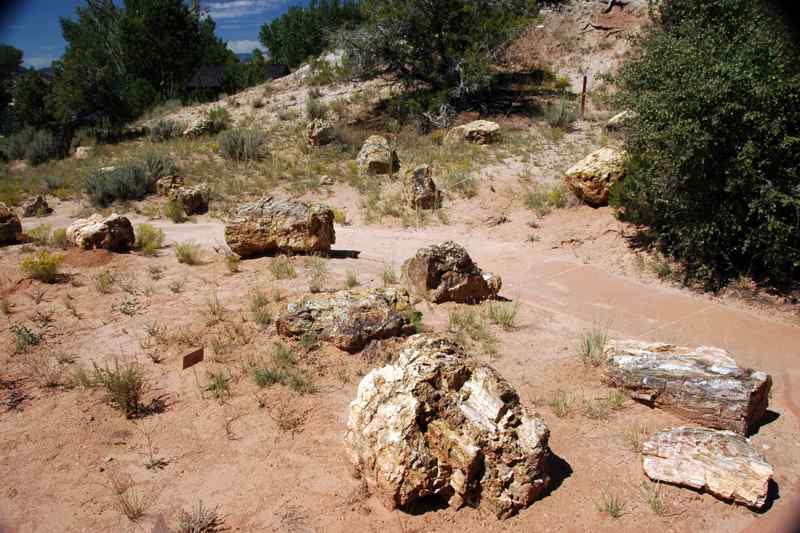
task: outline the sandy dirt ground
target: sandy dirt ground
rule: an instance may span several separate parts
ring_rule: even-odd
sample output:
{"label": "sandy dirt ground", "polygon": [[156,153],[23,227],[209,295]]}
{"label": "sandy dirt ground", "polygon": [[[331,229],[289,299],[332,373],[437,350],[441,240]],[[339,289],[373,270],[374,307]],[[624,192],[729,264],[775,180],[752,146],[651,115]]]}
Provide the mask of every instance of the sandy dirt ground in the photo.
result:
{"label": "sandy dirt ground", "polygon": [[[355,272],[363,288],[380,286],[386,265],[398,267],[421,246],[452,239],[464,245],[482,268],[503,276],[503,296],[519,304],[518,326],[512,331],[494,330],[501,344],[491,363],[513,384],[528,408],[541,413],[550,429],[555,474],[551,492],[518,515],[502,522],[478,509],[421,508],[412,513],[387,511],[352,478],[341,449],[347,409],[361,377],[378,363],[374,350],[352,356],[324,345],[313,352],[294,347],[315,380],[316,393],[298,395],[281,386],[258,390],[242,367],[249,358],[267,354],[278,339],[273,326],[262,330],[252,322],[247,305],[250,290],[280,291],[286,299],[271,305],[275,314],[309,290],[306,257],[294,258],[298,279],[275,282],[270,273],[271,257],[243,261],[239,273],[231,274],[214,248],[224,241],[222,222],[203,217],[182,225],[153,221],[167,233],[167,247],[154,259],[134,253],[69,252],[63,269],[70,280],[48,287],[24,278],[19,269],[20,246],[0,250],[0,268],[14,313],[3,319],[0,344],[3,385],[0,389],[0,532],[48,532],[151,531],[159,518],[172,525],[179,511],[203,502],[220,510],[230,531],[706,531],[777,530],[784,515],[799,505],[800,423],[795,385],[800,382],[797,318],[663,284],[642,268],[623,236],[626,231],[607,209],[569,208],[535,221],[531,212],[512,207],[503,212],[510,222],[490,228],[476,216],[476,204],[465,202],[451,207],[451,223],[417,230],[355,224],[339,227],[325,288],[341,289],[347,271]],[[595,370],[584,368],[575,355],[578,336],[593,325],[607,326],[613,337],[653,339],[691,345],[706,344],[727,347],[741,364],[768,371],[775,379],[768,420],[751,439],[776,471],[773,499],[765,512],[756,513],[690,490],[661,486],[666,512],[657,517],[646,502],[653,485],[645,479],[638,454],[630,448],[630,435],[640,427],[652,431],[681,425],[678,418],[633,402],[601,419],[588,417],[586,407],[608,395]],[[36,324],[36,313],[54,311],[51,324],[40,327],[44,341],[32,353],[59,354],[69,369],[132,359],[142,363],[152,384],[147,398],[161,398],[166,410],[131,422],[107,405],[100,390],[39,387],[20,362],[30,354],[15,355],[10,322]],[[149,503],[146,516],[136,525],[120,514],[110,478],[124,479]],[[166,325],[170,339],[158,347],[165,360],[157,365],[142,354],[146,325]],[[446,331],[449,312],[460,306],[419,304],[426,330]],[[176,263],[172,246],[190,239],[204,246],[204,263],[193,267]],[[206,390],[210,372],[221,370],[231,377],[230,396],[217,401]],[[42,223],[65,227],[77,206],[63,202],[49,218],[22,221],[26,228]],[[202,345],[206,350],[206,361],[188,370],[179,370],[178,357]],[[209,326],[204,309],[214,294],[227,310],[223,322]],[[616,496],[624,503],[622,516],[614,520],[598,508],[605,494]],[[108,270],[119,280],[109,295],[95,289],[95,277]],[[572,405],[567,416],[557,417],[549,403],[555,394],[566,394]],[[326,200],[347,208],[349,192],[333,188]],[[215,340],[236,337],[231,348],[214,353]],[[164,460],[160,469],[144,466],[154,458]],[[64,304],[67,293],[77,312],[71,313]],[[473,346],[476,357],[490,358]]]}

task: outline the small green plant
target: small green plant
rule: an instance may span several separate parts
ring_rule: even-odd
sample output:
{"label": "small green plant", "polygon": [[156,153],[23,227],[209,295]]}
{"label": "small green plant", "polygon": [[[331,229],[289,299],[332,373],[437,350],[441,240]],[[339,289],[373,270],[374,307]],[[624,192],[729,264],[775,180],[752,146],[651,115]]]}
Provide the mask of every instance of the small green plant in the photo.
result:
{"label": "small green plant", "polygon": [[68,241],[65,228],[59,228],[54,230],[50,239],[50,244],[55,247],[62,249],[67,249],[69,245],[69,241]]}
{"label": "small green plant", "polygon": [[606,513],[609,517],[616,519],[621,517],[624,513],[625,501],[618,496],[614,494],[604,491],[602,495],[601,499],[598,503],[598,509],[602,512]]}
{"label": "small green plant", "polygon": [[487,309],[487,315],[490,321],[508,331],[513,330],[516,326],[516,319],[519,307],[516,302],[489,302]]}
{"label": "small green plant", "polygon": [[283,255],[273,258],[270,264],[270,270],[272,275],[275,280],[293,279],[296,278],[297,274],[291,259],[286,256]]}
{"label": "small green plant", "polygon": [[306,101],[305,109],[306,119],[310,121],[318,119],[326,119],[328,112],[328,108],[313,91],[309,91]]}
{"label": "small green plant", "polygon": [[209,110],[206,116],[205,127],[206,131],[211,134],[217,134],[227,129],[230,122],[230,116],[227,110],[221,107],[214,107]]}
{"label": "small green plant", "polygon": [[181,202],[173,198],[169,198],[165,203],[163,207],[163,215],[174,223],[182,223],[187,222],[188,218]]}
{"label": "small green plant", "polygon": [[110,294],[113,290],[114,285],[116,280],[114,275],[109,271],[104,271],[96,276],[94,282],[95,288],[99,293],[104,294]]}
{"label": "small green plant", "polygon": [[569,129],[577,119],[577,113],[574,108],[574,107],[568,100],[566,94],[562,94],[557,105],[552,105],[548,107],[545,113],[545,121],[552,127],[565,129]]}
{"label": "small green plant", "polygon": [[572,413],[574,401],[571,395],[559,388],[554,394],[549,403],[549,405],[555,415],[560,418],[566,418]]}
{"label": "small green plant", "polygon": [[599,367],[607,361],[606,348],[609,341],[608,332],[604,329],[596,326],[582,334],[578,347],[578,356],[585,365],[595,367]]}
{"label": "small green plant", "polygon": [[525,206],[535,212],[538,217],[543,217],[550,213],[551,209],[548,200],[548,195],[547,191],[540,187],[536,187],[526,193],[525,200]]}
{"label": "small green plant", "polygon": [[622,390],[618,389],[613,389],[608,392],[608,395],[606,399],[606,403],[609,409],[616,411],[623,409],[627,398],[626,394]]}
{"label": "small green plant", "polygon": [[265,139],[264,134],[261,130],[240,128],[223,132],[220,136],[219,142],[220,146],[220,152],[224,158],[235,161],[252,161],[261,159],[265,154]]}
{"label": "small green plant", "polygon": [[144,372],[136,362],[120,363],[117,359],[112,366],[101,367],[94,363],[94,381],[105,389],[107,400],[110,404],[125,414],[126,418],[133,418],[143,413],[146,409],[142,402],[142,398],[148,388],[148,384]]}
{"label": "small green plant", "polygon": [[652,512],[658,516],[666,516],[668,513],[668,509],[667,504],[664,500],[662,493],[662,485],[658,482],[653,483],[646,481],[642,481],[642,492],[643,498]]}
{"label": "small green plant", "polygon": [[472,308],[456,309],[449,313],[449,317],[448,330],[453,334],[459,343],[464,344],[470,339],[480,344],[483,351],[488,355],[493,357],[497,355],[499,340],[492,333],[485,317]]}
{"label": "small green plant", "polygon": [[632,451],[637,454],[641,453],[643,448],[644,442],[648,439],[650,432],[649,428],[646,427],[639,424],[633,424],[624,431],[623,436],[626,446]]}
{"label": "small green plant", "polygon": [[317,293],[322,291],[328,276],[327,263],[324,258],[317,256],[313,256],[308,259],[309,279],[309,288],[312,293]]}
{"label": "small green plant", "polygon": [[45,283],[51,284],[58,281],[59,266],[63,259],[63,256],[59,254],[53,254],[45,250],[40,250],[36,255],[24,257],[20,265],[23,271],[32,278]]}
{"label": "small green plant", "polygon": [[389,264],[385,264],[382,274],[382,280],[384,285],[387,286],[393,285],[397,283],[397,278],[396,273],[393,266]]}
{"label": "small green plant", "polygon": [[158,249],[162,247],[164,243],[165,237],[164,231],[149,224],[144,223],[136,225],[136,246],[141,250],[144,255],[151,256],[156,255]]}
{"label": "small green plant", "polygon": [[175,244],[175,254],[179,263],[189,265],[196,265],[200,263],[201,247],[193,241],[186,241],[186,242]]}
{"label": "small green plant", "polygon": [[224,519],[218,514],[218,509],[205,507],[201,501],[190,511],[181,510],[178,519],[176,529],[176,533],[221,533],[223,530]]}
{"label": "small green plant", "polygon": [[283,384],[295,392],[302,394],[311,393],[315,390],[310,377],[304,372],[296,368],[297,361],[290,347],[279,342],[274,344],[271,359],[271,364],[267,365],[260,363],[251,363],[251,369],[254,382],[261,387],[266,387],[277,384]]}
{"label": "small green plant", "polygon": [[355,271],[351,270],[347,270],[344,284],[346,289],[351,289],[359,285],[359,282]]}
{"label": "small green plant", "polygon": [[50,237],[52,226],[48,224],[43,224],[38,226],[27,231],[27,235],[34,244],[41,246],[46,246],[50,241]]}
{"label": "small green plant", "polygon": [[24,325],[20,324],[12,323],[10,327],[15,339],[15,348],[17,353],[24,353],[31,347],[37,345],[41,342],[41,336],[40,334]]}
{"label": "small green plant", "polygon": [[227,374],[223,369],[208,373],[209,382],[204,390],[210,393],[216,400],[222,400],[231,396],[230,388],[231,376]]}
{"label": "small green plant", "polygon": [[179,280],[174,280],[169,283],[168,287],[172,293],[177,294],[181,293],[183,291],[185,284],[185,280],[181,279],[177,279]]}
{"label": "small green plant", "polygon": [[346,211],[341,210],[336,208],[332,208],[335,223],[342,225],[346,225],[348,224]]}
{"label": "small green plant", "polygon": [[589,401],[585,403],[583,415],[587,418],[594,420],[604,420],[608,418],[608,405],[603,401]]}
{"label": "small green plant", "polygon": [[155,498],[153,494],[147,494],[133,485],[133,481],[129,479],[124,479],[120,476],[116,475],[110,475],[111,485],[112,490],[115,496],[116,506],[119,512],[128,518],[131,522],[135,524],[139,523],[153,503]]}

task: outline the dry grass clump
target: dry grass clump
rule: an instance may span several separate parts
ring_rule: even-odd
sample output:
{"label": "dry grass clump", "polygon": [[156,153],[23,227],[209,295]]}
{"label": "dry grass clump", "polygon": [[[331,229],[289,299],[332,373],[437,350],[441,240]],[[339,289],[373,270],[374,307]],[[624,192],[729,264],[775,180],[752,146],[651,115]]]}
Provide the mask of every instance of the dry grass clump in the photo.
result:
{"label": "dry grass clump", "polygon": [[298,362],[290,347],[280,342],[274,344],[270,362],[262,361],[251,361],[249,370],[256,385],[263,388],[278,384],[283,384],[295,392],[302,394],[312,393],[316,390],[310,376],[298,367]]}
{"label": "dry grass clump", "polygon": [[524,202],[527,207],[536,213],[539,218],[543,217],[550,213],[554,209],[562,209],[568,205],[570,196],[565,185],[562,182],[550,188],[548,188],[542,185],[538,185],[527,191]]}
{"label": "dry grass clump", "polygon": [[259,326],[264,328],[272,323],[272,315],[269,306],[269,297],[263,292],[257,289],[250,292],[250,310],[253,321]]}
{"label": "dry grass clump", "polygon": [[397,283],[397,276],[393,265],[387,264],[384,267],[382,274],[382,281],[385,286],[393,285]]}
{"label": "dry grass clump", "polygon": [[112,366],[100,367],[94,363],[94,382],[105,389],[107,400],[110,404],[125,414],[127,418],[133,418],[145,412],[147,407],[141,401],[148,388],[148,383],[141,367],[136,362],[121,363],[116,360]]}
{"label": "dry grass clump", "polygon": [[346,289],[352,289],[360,284],[358,280],[356,272],[352,270],[347,270],[344,284]]}
{"label": "dry grass clump", "polygon": [[478,343],[487,355],[494,357],[498,354],[499,339],[492,333],[485,316],[474,309],[470,308],[456,309],[449,313],[448,331],[454,335],[457,342],[465,345],[469,339]]}
{"label": "dry grass clump", "polygon": [[64,369],[59,359],[51,354],[31,354],[24,357],[22,362],[29,375],[43,387],[52,388],[60,386],[65,384],[64,373]]}
{"label": "dry grass clump", "polygon": [[564,390],[558,388],[549,402],[549,405],[555,415],[560,418],[566,418],[572,413],[574,405],[574,398]]}
{"label": "dry grass clump", "polygon": [[630,450],[637,454],[641,453],[645,442],[650,437],[650,430],[648,427],[638,424],[633,424],[624,431],[623,436],[625,444]]}
{"label": "dry grass clump", "polygon": [[186,241],[186,242],[175,244],[175,252],[178,262],[182,264],[192,265],[196,265],[200,263],[201,251],[201,247],[193,241]]}
{"label": "dry grass clump", "polygon": [[519,307],[519,305],[515,302],[489,302],[487,306],[487,316],[490,321],[508,331],[515,329],[516,325],[516,319]]}
{"label": "dry grass clump", "polygon": [[170,198],[164,203],[163,212],[164,216],[174,223],[182,223],[187,222],[188,218],[182,204],[174,198]]}
{"label": "dry grass clump", "polygon": [[317,256],[312,256],[308,258],[307,265],[309,272],[309,286],[310,292],[317,293],[322,291],[327,280],[328,272],[327,262],[324,258]]}
{"label": "dry grass clump", "polygon": [[598,367],[602,365],[607,361],[606,348],[609,341],[609,336],[607,330],[603,328],[595,326],[582,334],[578,347],[578,356],[585,365],[594,367]]}
{"label": "dry grass clump", "polygon": [[217,370],[208,373],[208,377],[209,381],[204,390],[212,395],[216,400],[222,400],[231,396],[230,385],[232,378],[225,370]]}
{"label": "dry grass clump", "polygon": [[224,519],[219,514],[217,508],[206,508],[201,500],[191,511],[181,510],[178,519],[176,527],[176,533],[218,533],[224,531],[223,527]]}
{"label": "dry grass clump", "polygon": [[626,502],[620,497],[614,494],[604,491],[600,500],[598,503],[598,510],[606,514],[610,517],[614,519],[620,518],[624,513]]}
{"label": "dry grass clump", "polygon": [[132,523],[137,523],[146,515],[147,511],[152,505],[155,499],[155,495],[145,493],[142,489],[135,487],[131,478],[127,476],[122,476],[118,474],[110,474],[109,478],[114,496],[117,510],[129,519]]}
{"label": "dry grass clump", "polygon": [[46,250],[40,250],[37,254],[23,258],[21,265],[22,270],[30,277],[39,281],[50,284],[57,282],[59,273],[59,265],[63,260],[63,256],[59,254],[52,254]]}
{"label": "dry grass clump", "polygon": [[266,148],[266,142],[264,134],[261,130],[253,129],[238,128],[226,131],[221,134],[219,138],[220,153],[225,158],[230,160],[242,162],[249,161],[254,161],[262,159],[265,154]]}
{"label": "dry grass clump", "polygon": [[113,288],[116,282],[116,279],[112,272],[108,271],[104,271],[96,276],[94,282],[95,289],[102,294],[109,294],[113,292]]}
{"label": "dry grass clump", "polygon": [[227,310],[219,299],[216,292],[212,292],[210,296],[207,298],[205,310],[206,326],[209,327],[213,326],[225,320],[225,316],[227,315]]}
{"label": "dry grass clump", "polygon": [[292,261],[290,258],[284,255],[280,255],[273,259],[270,264],[270,270],[272,275],[275,280],[293,279],[297,277],[296,271]]}

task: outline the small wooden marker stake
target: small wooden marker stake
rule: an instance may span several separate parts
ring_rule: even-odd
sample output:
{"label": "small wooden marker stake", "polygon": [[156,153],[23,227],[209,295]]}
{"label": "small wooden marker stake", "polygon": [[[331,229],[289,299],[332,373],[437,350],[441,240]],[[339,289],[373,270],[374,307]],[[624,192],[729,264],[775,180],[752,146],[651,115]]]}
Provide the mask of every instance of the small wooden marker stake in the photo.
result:
{"label": "small wooden marker stake", "polygon": [[204,348],[202,347],[182,357],[182,369],[184,370],[193,366],[203,361],[204,359]]}

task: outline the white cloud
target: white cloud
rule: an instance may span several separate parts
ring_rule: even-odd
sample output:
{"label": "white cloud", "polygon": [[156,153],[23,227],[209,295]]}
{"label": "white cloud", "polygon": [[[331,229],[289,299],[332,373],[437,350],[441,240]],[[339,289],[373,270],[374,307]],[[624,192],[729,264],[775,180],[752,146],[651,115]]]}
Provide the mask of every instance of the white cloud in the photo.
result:
{"label": "white cloud", "polygon": [[56,57],[52,56],[37,56],[33,57],[24,57],[24,66],[29,67],[37,68],[49,67]]}
{"label": "white cloud", "polygon": [[259,41],[253,40],[235,40],[231,41],[227,41],[227,47],[235,53],[249,53],[258,48],[263,52],[267,50],[261,45]]}
{"label": "white cloud", "polygon": [[289,0],[213,0],[203,3],[203,7],[214,20],[221,20],[262,14],[280,7],[285,7],[289,4]]}

